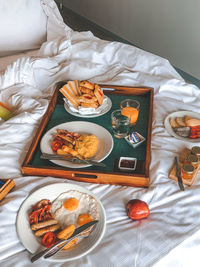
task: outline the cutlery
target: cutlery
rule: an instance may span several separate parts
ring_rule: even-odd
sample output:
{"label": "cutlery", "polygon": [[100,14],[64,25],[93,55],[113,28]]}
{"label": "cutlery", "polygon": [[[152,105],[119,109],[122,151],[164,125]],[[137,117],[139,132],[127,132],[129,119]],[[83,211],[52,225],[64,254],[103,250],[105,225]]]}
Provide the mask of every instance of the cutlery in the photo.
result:
{"label": "cutlery", "polygon": [[[65,240],[61,240],[56,243],[56,244],[51,247],[44,250],[40,252],[35,254],[31,259],[32,264],[35,261],[42,257],[47,258],[48,258],[54,255],[59,251],[72,240],[76,237],[81,233],[90,227],[98,223],[98,220],[94,220],[75,229],[74,233],[69,238]],[[59,244],[61,246],[58,248]]]}
{"label": "cutlery", "polygon": [[58,155],[54,154],[43,153],[43,154],[39,157],[43,159],[54,160],[65,160],[71,162],[80,164],[81,163],[89,164],[91,165],[103,167],[107,166],[103,163],[97,161],[85,159],[81,159],[77,157],[73,156]]}
{"label": "cutlery", "polygon": [[184,191],[184,188],[181,176],[180,165],[179,167],[178,159],[179,158],[175,157],[176,170],[176,174],[178,179],[179,188],[183,191]]}

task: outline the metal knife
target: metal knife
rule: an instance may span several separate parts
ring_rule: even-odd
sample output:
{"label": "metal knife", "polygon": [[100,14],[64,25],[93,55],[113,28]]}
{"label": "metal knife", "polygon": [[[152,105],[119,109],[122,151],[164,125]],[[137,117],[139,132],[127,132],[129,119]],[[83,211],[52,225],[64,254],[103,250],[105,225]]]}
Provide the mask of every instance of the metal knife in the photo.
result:
{"label": "metal knife", "polygon": [[181,176],[181,173],[178,159],[179,158],[175,157],[176,170],[176,174],[178,179],[178,183],[181,190],[184,191],[184,188]]}
{"label": "metal knife", "polygon": [[[48,258],[54,255],[59,251],[72,240],[76,237],[81,233],[90,227],[98,223],[98,220],[94,220],[75,229],[74,233],[66,240],[61,240],[56,243],[56,244],[51,247],[44,250],[40,252],[35,254],[31,259],[31,262],[35,262],[37,260],[42,257],[47,258]],[[59,249],[58,246],[58,245],[60,245]]]}
{"label": "metal knife", "polygon": [[104,167],[107,166],[103,163],[97,161],[85,159],[81,159],[77,157],[64,155],[50,154],[44,153],[39,157],[43,159],[54,160],[63,160],[71,162],[80,164],[81,163],[88,164],[96,166]]}

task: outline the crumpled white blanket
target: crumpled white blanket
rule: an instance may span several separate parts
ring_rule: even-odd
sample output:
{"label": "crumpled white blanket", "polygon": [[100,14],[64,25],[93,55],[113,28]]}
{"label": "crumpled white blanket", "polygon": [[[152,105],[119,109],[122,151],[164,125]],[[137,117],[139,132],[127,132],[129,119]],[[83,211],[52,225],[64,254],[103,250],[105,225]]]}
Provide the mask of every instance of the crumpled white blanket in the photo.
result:
{"label": "crumpled white blanket", "polygon": [[[188,244],[196,251],[196,241],[199,245],[200,238],[198,231],[200,227],[200,210],[199,199],[200,191],[199,174],[193,186],[187,187],[184,192],[180,191],[176,182],[169,179],[168,174],[175,157],[185,147],[192,147],[192,143],[176,139],[168,134],[163,124],[164,119],[169,113],[180,110],[199,111],[200,91],[197,87],[184,81],[167,60],[132,46],[116,42],[111,42],[98,39],[90,32],[75,32],[64,24],[54,2],[44,0],[43,5],[46,13],[49,17],[48,32],[48,41],[41,46],[38,58],[24,57],[19,59],[7,68],[4,74],[0,75],[0,101],[11,106],[15,114],[13,118],[5,122],[0,121],[0,176],[6,178],[14,178],[16,184],[15,188],[1,203],[0,219],[1,223],[0,234],[0,258],[2,266],[32,266],[30,262],[30,255],[21,244],[17,235],[15,226],[16,216],[20,206],[26,197],[33,191],[40,186],[55,182],[70,182],[85,186],[98,196],[105,208],[107,217],[107,227],[105,235],[98,247],[88,255],[78,260],[70,262],[70,266],[118,266],[122,267],[131,266],[143,267],[148,266],[175,266],[171,263],[176,262],[176,266],[188,266],[188,261],[185,254],[190,255],[189,251],[184,253]],[[154,101],[150,175],[150,187],[145,189],[120,186],[104,185],[76,182],[50,177],[23,177],[20,168],[35,133],[53,92],[53,85],[59,80],[89,79],[94,83],[134,86],[149,86],[154,88]],[[132,198],[138,198],[146,201],[149,205],[151,213],[148,219],[136,222],[130,221],[127,216],[125,210],[125,203]],[[191,251],[190,266],[198,266],[198,253],[195,258]],[[34,266],[55,266],[52,262],[35,262]],[[69,266],[68,263],[61,263],[56,266]],[[175,250],[182,258],[176,258]]]}

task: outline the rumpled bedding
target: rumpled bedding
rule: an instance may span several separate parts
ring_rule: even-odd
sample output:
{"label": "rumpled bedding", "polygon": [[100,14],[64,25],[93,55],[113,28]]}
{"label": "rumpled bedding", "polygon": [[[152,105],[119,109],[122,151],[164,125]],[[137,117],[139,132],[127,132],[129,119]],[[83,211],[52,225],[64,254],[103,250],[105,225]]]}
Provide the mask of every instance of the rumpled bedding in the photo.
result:
{"label": "rumpled bedding", "polygon": [[[39,57],[22,57],[7,67],[5,73],[0,76],[0,100],[13,108],[15,116],[6,122],[0,120],[0,173],[2,178],[14,178],[16,186],[0,204],[0,260],[2,266],[70,266],[118,266],[122,267],[131,266],[143,267],[148,266],[198,266],[198,254],[194,255],[200,240],[199,230],[200,226],[200,209],[199,200],[200,190],[199,173],[193,185],[181,192],[176,182],[167,177],[176,155],[185,147],[191,148],[193,143],[182,141],[170,136],[164,127],[164,119],[169,113],[181,110],[187,110],[199,112],[200,90],[194,85],[185,82],[167,60],[132,46],[116,42],[110,42],[97,38],[90,32],[77,32],[65,25],[53,1],[43,1],[43,7],[49,19],[47,41],[42,46],[38,53]],[[154,88],[154,101],[151,152],[150,175],[150,188],[135,188],[123,186],[104,185],[84,183],[50,177],[36,177],[22,176],[20,168],[43,115],[44,115],[53,92],[54,84],[60,80],[88,79],[95,83],[132,86],[148,86]],[[47,184],[57,182],[78,184],[91,190],[101,201],[106,211],[107,220],[106,232],[102,241],[90,254],[78,260],[68,263],[60,263],[56,264],[49,261],[42,261],[31,264],[30,259],[31,255],[23,246],[18,238],[15,225],[17,213],[22,203],[34,190]],[[125,205],[131,198],[137,198],[147,202],[150,209],[150,216],[145,220],[135,222],[128,219],[125,209]],[[191,249],[184,252],[189,246]],[[192,258],[188,259],[191,254]]]}

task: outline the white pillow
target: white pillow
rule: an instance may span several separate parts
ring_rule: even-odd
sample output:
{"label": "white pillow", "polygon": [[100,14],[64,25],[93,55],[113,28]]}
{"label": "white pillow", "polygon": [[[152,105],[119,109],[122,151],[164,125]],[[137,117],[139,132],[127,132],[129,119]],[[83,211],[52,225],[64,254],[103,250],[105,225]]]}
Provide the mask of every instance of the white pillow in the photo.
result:
{"label": "white pillow", "polygon": [[35,49],[39,48],[46,39],[47,29],[47,17],[43,10],[41,4],[41,0],[0,0],[0,57],[14,54],[23,51]]}

